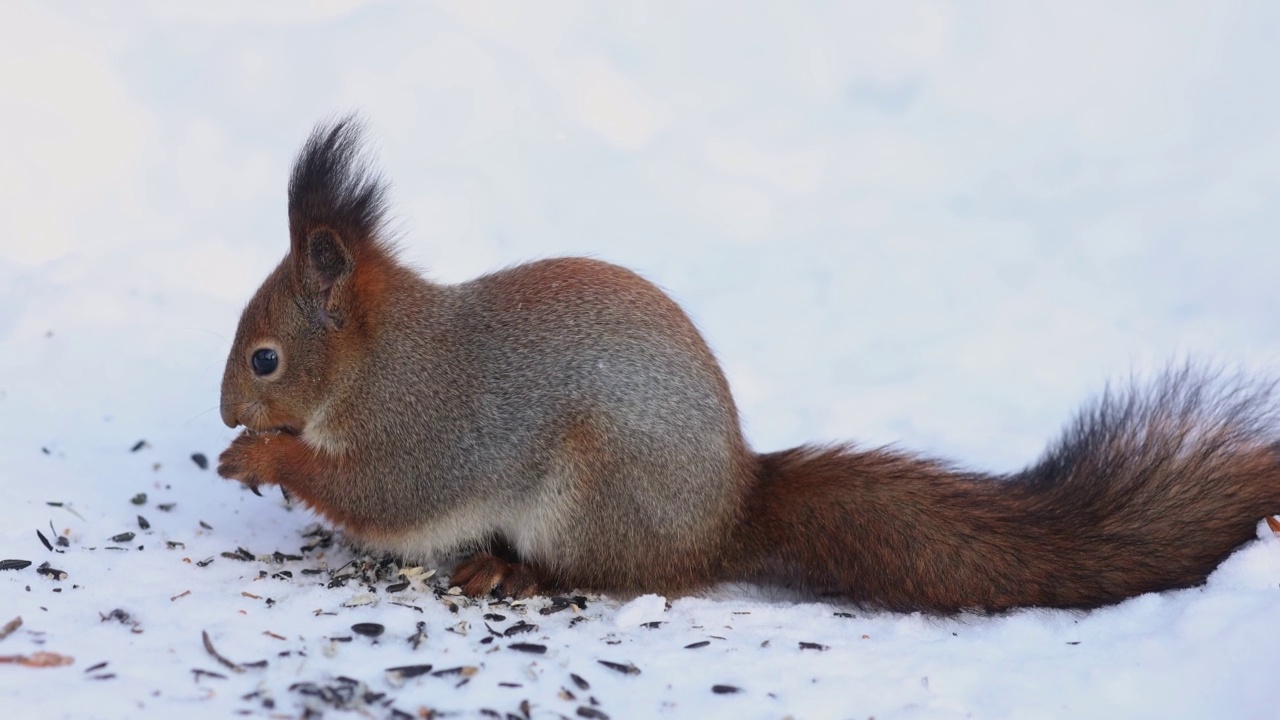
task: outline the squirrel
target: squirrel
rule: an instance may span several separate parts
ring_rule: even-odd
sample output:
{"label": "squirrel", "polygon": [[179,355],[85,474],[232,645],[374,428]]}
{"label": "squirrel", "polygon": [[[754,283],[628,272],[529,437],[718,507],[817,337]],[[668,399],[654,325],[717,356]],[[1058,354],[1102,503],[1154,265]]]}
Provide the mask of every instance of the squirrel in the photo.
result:
{"label": "squirrel", "polygon": [[815,445],[757,455],[746,444],[727,380],[703,337],[678,305],[654,285],[627,269],[587,258],[547,259],[516,266],[456,285],[435,284],[398,260],[385,228],[387,186],[363,150],[361,122],[348,117],[318,124],[295,159],[288,188],[289,252],[243,309],[221,385],[221,416],[228,428],[245,427],[220,457],[218,474],[251,487],[274,483],[370,549],[416,560],[460,559],[450,580],[470,596],[525,596],[576,589],[606,592],[685,594],[723,582],[785,587],[799,595],[897,611],[996,613],[1023,606],[1092,609],[1144,593],[1196,586],[1235,549],[1256,537],[1258,521],[1280,511],[1280,437],[1269,384],[1223,379],[1188,366],[1167,371],[1151,387],[1109,390],[1083,411],[1038,463],[1009,476],[984,475],[897,449]]}

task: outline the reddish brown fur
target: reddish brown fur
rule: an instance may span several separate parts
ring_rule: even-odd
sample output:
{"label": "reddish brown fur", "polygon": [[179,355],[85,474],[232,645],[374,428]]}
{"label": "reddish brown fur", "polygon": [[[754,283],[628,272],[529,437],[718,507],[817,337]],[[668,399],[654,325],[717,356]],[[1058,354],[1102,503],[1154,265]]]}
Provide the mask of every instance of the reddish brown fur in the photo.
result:
{"label": "reddish brown fur", "polygon": [[[760,482],[739,536],[737,578],[787,585],[807,593],[836,596],[893,609],[951,613],[967,609],[998,611],[1026,605],[1090,609],[1138,594],[1197,585],[1231,552],[1254,537],[1257,519],[1280,510],[1280,450],[1253,426],[1249,408],[1200,407],[1196,379],[1182,372],[1165,379],[1177,391],[1133,417],[1109,418],[1105,409],[1088,425],[1084,423],[1039,465],[1007,479],[960,472],[939,463],[888,450],[861,452],[843,448],[800,448],[761,456]],[[1144,419],[1139,435],[1121,422]]]}
{"label": "reddish brown fur", "polygon": [[450,579],[452,584],[461,588],[463,593],[471,597],[482,597],[499,589],[503,597],[525,598],[535,594],[553,592],[562,585],[541,566],[531,563],[513,563],[486,552],[480,552],[459,563],[455,568]]}
{"label": "reddish brown fur", "polygon": [[301,441],[295,434],[280,432],[246,432],[235,439],[230,447],[220,456],[218,472],[224,476],[238,478],[251,487],[262,485],[278,485],[332,522],[359,536],[372,538],[383,537],[394,530],[352,511],[352,506],[338,490],[349,480],[349,464],[344,458],[321,454]]}
{"label": "reddish brown fur", "polygon": [[[432,284],[399,263],[380,239],[383,187],[359,160],[356,130],[340,123],[317,129],[299,157],[290,186],[290,254],[263,284],[244,312],[223,380],[223,420],[248,428],[221,457],[219,473],[252,485],[276,483],[369,546],[428,554],[481,547],[453,576],[471,594],[577,587],[603,591],[685,593],[722,581],[754,581],[891,609],[949,613],[969,609],[996,611],[1026,605],[1089,608],[1148,592],[1195,585],[1253,534],[1257,519],[1280,510],[1280,439],[1270,387],[1214,381],[1187,370],[1170,373],[1149,389],[1108,395],[1084,413],[1037,465],[1009,477],[990,477],[889,449],[801,448],[757,456],[743,440],[728,383],[701,335],[674,301],[633,272],[593,260],[568,258],[530,263],[453,287]],[[278,347],[281,366],[265,376],[251,368],[254,352]]]}

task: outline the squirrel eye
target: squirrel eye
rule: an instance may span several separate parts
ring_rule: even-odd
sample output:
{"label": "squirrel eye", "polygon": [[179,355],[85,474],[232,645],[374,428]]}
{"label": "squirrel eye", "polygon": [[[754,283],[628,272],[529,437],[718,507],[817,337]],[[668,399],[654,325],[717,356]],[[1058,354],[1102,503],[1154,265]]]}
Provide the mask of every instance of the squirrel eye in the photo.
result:
{"label": "squirrel eye", "polygon": [[252,355],[251,364],[254,373],[259,376],[264,376],[269,375],[277,369],[278,365],[278,356],[275,350],[268,348],[260,348]]}

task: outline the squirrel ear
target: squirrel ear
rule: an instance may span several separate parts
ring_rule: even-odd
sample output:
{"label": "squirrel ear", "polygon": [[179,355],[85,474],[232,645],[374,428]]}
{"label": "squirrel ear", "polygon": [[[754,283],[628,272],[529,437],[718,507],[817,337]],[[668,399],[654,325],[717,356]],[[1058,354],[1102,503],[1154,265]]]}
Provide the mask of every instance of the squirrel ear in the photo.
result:
{"label": "squirrel ear", "polygon": [[338,306],[338,293],[334,292],[335,288],[351,275],[354,265],[352,257],[336,232],[327,228],[314,230],[304,240],[304,255],[300,260],[304,289],[309,295],[319,296],[321,320],[336,327],[341,327],[343,315]]}
{"label": "squirrel ear", "polygon": [[353,265],[352,258],[335,232],[327,228],[312,231],[307,237],[305,243],[306,248],[305,273],[315,290],[328,291],[340,280],[351,272]]}

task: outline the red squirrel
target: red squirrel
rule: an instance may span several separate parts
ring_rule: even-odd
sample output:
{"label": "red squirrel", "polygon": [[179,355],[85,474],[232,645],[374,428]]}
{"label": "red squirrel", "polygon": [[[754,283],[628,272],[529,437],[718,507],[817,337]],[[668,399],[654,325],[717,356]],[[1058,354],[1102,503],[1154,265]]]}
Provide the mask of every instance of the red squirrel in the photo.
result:
{"label": "red squirrel", "polygon": [[219,474],[249,485],[276,484],[369,548],[420,561],[463,557],[451,579],[469,595],[527,595],[568,589],[682,594],[724,581],[783,586],[801,594],[899,611],[996,612],[1023,606],[1091,609],[1146,592],[1196,586],[1235,549],[1255,537],[1258,520],[1280,511],[1280,441],[1269,386],[1217,380],[1189,369],[1169,371],[1150,388],[1107,393],[1082,413],[1036,465],[1009,476],[982,475],[891,448],[809,447],[759,454],[747,447],[726,378],[701,334],[673,300],[637,274],[604,262],[573,257],[532,262],[452,286],[433,283],[398,261],[385,235],[386,186],[362,152],[359,122],[348,118],[316,127],[296,158],[288,189],[290,251],[244,308],[221,384],[221,414],[227,427],[246,427],[220,457]]}

